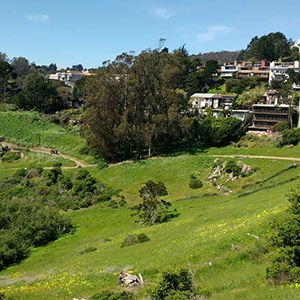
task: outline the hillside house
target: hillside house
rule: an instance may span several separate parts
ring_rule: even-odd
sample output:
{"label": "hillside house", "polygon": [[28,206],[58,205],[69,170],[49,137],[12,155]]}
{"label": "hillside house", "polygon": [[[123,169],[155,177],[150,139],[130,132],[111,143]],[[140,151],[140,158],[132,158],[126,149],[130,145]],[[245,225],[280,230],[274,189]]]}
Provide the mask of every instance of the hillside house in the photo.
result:
{"label": "hillside house", "polygon": [[[295,72],[300,72],[300,65],[299,61],[294,61],[296,62],[272,62],[270,65],[270,71],[269,80],[269,84],[271,84],[272,80],[281,81],[285,79],[287,75],[286,73],[288,69],[292,68]],[[296,84],[295,87],[297,88]]]}
{"label": "hillside house", "polygon": [[227,109],[231,107],[234,101],[237,96],[236,94],[221,94],[201,93],[196,93],[191,96],[190,101],[191,102],[192,110],[202,110],[206,108],[210,108],[215,109],[219,108],[223,109]]}
{"label": "hillside house", "polygon": [[230,64],[227,63],[222,66],[221,67],[221,72],[220,76],[223,78],[230,78],[234,77],[234,74],[238,72],[238,66],[234,64],[232,64],[234,65]]}
{"label": "hillside house", "polygon": [[224,78],[230,78],[234,77],[238,78],[249,77],[249,76],[254,77],[259,77],[268,80],[269,76],[269,62],[262,60],[264,61],[258,62],[240,62],[236,61],[232,64],[228,63],[224,64],[221,68],[221,77]]}
{"label": "hillside house", "polygon": [[248,130],[259,131],[266,131],[271,130],[273,126],[279,122],[287,121],[288,122],[290,118],[290,109],[289,105],[285,104],[275,105],[277,104],[253,104],[251,109],[252,113],[252,122],[248,129]]}
{"label": "hillside house", "polygon": [[78,71],[68,70],[67,71],[63,71],[57,72],[54,74],[50,74],[46,77],[51,80],[57,80],[62,81],[66,84],[70,83],[74,83],[78,80],[86,76],[92,75],[90,74],[92,73],[82,71]]}

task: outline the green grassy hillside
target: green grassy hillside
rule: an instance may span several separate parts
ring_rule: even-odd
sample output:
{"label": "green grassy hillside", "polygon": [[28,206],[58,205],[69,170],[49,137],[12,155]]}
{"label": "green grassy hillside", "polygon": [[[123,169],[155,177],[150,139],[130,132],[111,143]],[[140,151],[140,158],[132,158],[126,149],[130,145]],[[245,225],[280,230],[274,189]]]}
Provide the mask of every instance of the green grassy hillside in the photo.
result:
{"label": "green grassy hillside", "polygon": [[86,155],[83,155],[81,150],[85,147],[85,140],[80,135],[78,126],[71,126],[61,127],[53,123],[48,123],[41,113],[30,111],[25,112],[11,111],[0,111],[0,137],[5,137],[5,140],[19,145],[25,147],[40,146],[55,149],[62,153],[67,153],[72,156],[73,155],[78,157],[88,162],[93,162],[92,158]]}
{"label": "green grassy hillside", "polygon": [[[136,274],[141,273],[146,283],[144,288],[133,290],[137,295],[137,299],[145,299],[147,289],[158,280],[159,273],[170,268],[174,269],[188,265],[195,273],[196,284],[212,299],[300,299],[300,290],[299,286],[274,287],[265,280],[266,270],[270,263],[269,253],[265,252],[270,221],[281,213],[287,207],[287,201],[284,195],[292,188],[297,187],[300,183],[299,168],[290,168],[296,161],[242,157],[249,154],[300,157],[300,147],[282,149],[258,148],[247,149],[226,147],[221,149],[214,149],[192,155],[184,155],[152,159],[138,162],[130,162],[111,166],[101,170],[95,167],[89,169],[92,174],[106,184],[120,190],[127,202],[126,206],[114,209],[108,207],[106,203],[78,211],[63,212],[70,216],[77,229],[73,235],[65,236],[45,247],[32,249],[30,256],[19,264],[0,272],[0,291],[16,299],[70,299],[83,297],[87,298],[102,290],[120,291],[126,289],[117,284],[119,271],[124,270]],[[170,201],[180,214],[169,222],[149,227],[140,225],[137,218],[132,217],[130,207],[140,200],[138,191],[144,183],[150,179],[164,182],[169,193],[164,199]],[[254,168],[256,172],[250,176],[230,181],[226,176],[218,181],[232,191],[227,195],[220,193],[216,185],[210,184],[206,180],[211,171],[215,155],[237,155],[235,161],[241,160]],[[148,242],[121,248],[121,244],[127,235],[144,233],[150,238]],[[189,188],[190,175],[194,175],[202,181],[204,185],[201,189],[194,190]],[[232,251],[231,244],[237,245],[240,251]],[[0,167],[0,176],[7,171]],[[252,235],[259,236],[258,240]]]}

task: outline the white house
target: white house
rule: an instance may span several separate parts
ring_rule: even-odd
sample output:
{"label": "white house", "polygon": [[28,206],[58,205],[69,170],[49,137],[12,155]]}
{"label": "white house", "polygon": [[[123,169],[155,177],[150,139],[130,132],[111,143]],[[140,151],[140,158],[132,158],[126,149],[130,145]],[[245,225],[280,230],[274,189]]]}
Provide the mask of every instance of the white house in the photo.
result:
{"label": "white house", "polygon": [[212,102],[213,96],[216,94],[204,93],[196,93],[191,96],[191,101],[192,109],[199,109],[197,110],[203,109],[207,107],[211,107],[212,106]]}
{"label": "white house", "polygon": [[73,83],[82,78],[85,76],[88,76],[92,74],[88,72],[84,72],[78,71],[69,70],[67,71],[61,71],[54,74],[50,74],[48,75],[48,79],[53,80],[57,80],[65,82],[65,84],[72,83]]}
{"label": "white house", "polygon": [[228,64],[221,66],[221,75],[219,75],[223,78],[232,78],[234,74],[234,73],[238,72],[239,68],[239,66],[237,65]]}
{"label": "white house", "polygon": [[235,94],[221,94],[201,93],[196,93],[191,96],[190,100],[191,104],[193,110],[197,109],[199,110],[207,108],[218,109],[216,108],[226,109],[230,108],[232,106],[233,102],[237,95]]}
{"label": "white house", "polygon": [[276,80],[280,81],[285,79],[287,75],[286,72],[288,69],[292,69],[296,72],[300,72],[300,65],[299,61],[289,62],[275,62],[275,61],[270,63],[269,83],[270,85],[272,81],[272,80]]}

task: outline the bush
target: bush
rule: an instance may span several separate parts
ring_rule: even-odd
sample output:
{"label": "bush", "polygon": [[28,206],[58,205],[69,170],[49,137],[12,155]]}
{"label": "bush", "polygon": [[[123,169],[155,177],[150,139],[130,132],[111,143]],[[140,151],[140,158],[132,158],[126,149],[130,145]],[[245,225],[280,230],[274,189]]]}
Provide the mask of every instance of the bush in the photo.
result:
{"label": "bush", "polygon": [[273,131],[276,132],[283,132],[285,130],[290,129],[290,127],[289,122],[285,121],[280,122],[276,123],[273,127]]}
{"label": "bush", "polygon": [[181,268],[183,269],[163,271],[160,275],[160,279],[157,285],[152,288],[150,292],[151,299],[157,300],[184,299],[191,299],[192,296],[195,296],[196,292],[194,284],[193,274],[186,268]]}
{"label": "bush", "polygon": [[197,179],[196,177],[192,175],[190,179],[189,186],[192,189],[198,189],[203,187],[203,182],[202,184],[201,180]]}
{"label": "bush", "polygon": [[142,233],[141,234],[133,235],[128,235],[123,242],[122,241],[121,247],[125,247],[140,243],[144,243],[145,242],[150,241],[150,239],[146,234]]}
{"label": "bush", "polygon": [[6,151],[8,152],[4,152],[3,157],[2,155],[1,160],[2,162],[11,163],[21,158],[20,154],[18,152],[14,152]]}
{"label": "bush", "polygon": [[241,175],[241,171],[242,169],[237,164],[234,160],[230,160],[226,162],[225,169],[226,173],[231,173],[234,175],[232,176],[237,176]]}
{"label": "bush", "polygon": [[300,140],[300,129],[298,128],[296,129],[288,129],[283,131],[282,134],[283,134],[282,139],[282,145],[297,145]]}
{"label": "bush", "polygon": [[273,283],[278,284],[300,283],[300,217],[300,192],[293,190],[287,194],[288,197],[289,205],[285,215],[281,218],[275,219],[271,225],[272,232],[270,238],[270,246],[274,249],[272,249],[275,254],[273,257],[272,264],[267,270],[267,279],[270,279]]}

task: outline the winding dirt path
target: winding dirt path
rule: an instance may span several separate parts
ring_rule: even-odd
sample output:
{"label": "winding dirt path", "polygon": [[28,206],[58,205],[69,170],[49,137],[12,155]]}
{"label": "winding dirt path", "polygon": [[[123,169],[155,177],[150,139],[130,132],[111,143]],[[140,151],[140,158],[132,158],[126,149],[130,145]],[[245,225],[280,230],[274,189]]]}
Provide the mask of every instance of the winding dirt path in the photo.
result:
{"label": "winding dirt path", "polygon": [[[61,153],[55,154],[51,153],[51,149],[43,147],[30,147],[29,150],[33,152],[35,152],[47,154],[52,156],[56,156],[73,161],[75,164],[75,166],[65,166],[61,168],[64,169],[71,169],[81,167],[83,168],[94,167],[97,165],[95,164],[87,164],[80,160],[69,155]],[[1,142],[2,145],[5,146],[9,147],[10,149],[17,148],[21,148],[17,145],[12,143],[5,142]]]}
{"label": "winding dirt path", "polygon": [[28,149],[31,150],[29,151],[35,152],[47,154],[55,156],[57,156],[73,161],[75,164],[75,166],[71,167],[61,167],[64,169],[68,169],[80,167],[84,168],[93,167],[97,165],[95,164],[87,164],[78,159],[66,154],[60,153],[56,154],[52,154],[51,151],[51,149],[42,147],[33,147]]}

